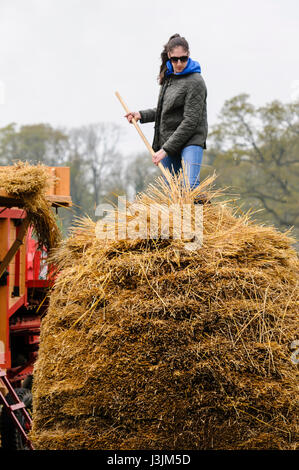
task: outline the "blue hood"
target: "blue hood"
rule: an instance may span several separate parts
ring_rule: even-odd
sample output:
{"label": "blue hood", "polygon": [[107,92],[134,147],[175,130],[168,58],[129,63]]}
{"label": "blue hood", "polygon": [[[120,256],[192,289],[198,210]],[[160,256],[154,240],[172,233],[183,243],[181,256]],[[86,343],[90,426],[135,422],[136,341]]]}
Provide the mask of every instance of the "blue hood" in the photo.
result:
{"label": "blue hood", "polygon": [[[173,74],[176,75],[185,75],[196,72],[201,73],[201,69],[200,65],[197,61],[193,61],[190,57],[185,68],[182,72],[178,73]],[[170,60],[168,60],[166,64],[167,65],[166,76],[168,76],[174,73],[173,68],[173,67]]]}

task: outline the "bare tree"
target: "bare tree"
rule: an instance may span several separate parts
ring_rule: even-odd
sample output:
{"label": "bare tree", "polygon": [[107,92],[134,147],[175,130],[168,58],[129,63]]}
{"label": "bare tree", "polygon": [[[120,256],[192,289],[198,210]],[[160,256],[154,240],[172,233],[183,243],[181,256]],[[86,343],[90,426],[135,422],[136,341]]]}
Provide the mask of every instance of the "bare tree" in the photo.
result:
{"label": "bare tree", "polygon": [[121,166],[121,158],[117,147],[120,137],[120,127],[112,123],[104,123],[91,124],[87,126],[84,126],[78,130],[81,146],[80,152],[86,162],[86,166],[89,172],[89,181],[94,198],[95,204],[99,204],[107,189],[107,180],[113,168],[118,164]]}
{"label": "bare tree", "polygon": [[140,193],[145,190],[148,184],[153,181],[156,177],[160,175],[160,171],[152,162],[150,155],[146,152],[142,152],[134,156],[132,161],[128,165],[126,169],[126,181],[128,186],[133,190],[134,194]]}

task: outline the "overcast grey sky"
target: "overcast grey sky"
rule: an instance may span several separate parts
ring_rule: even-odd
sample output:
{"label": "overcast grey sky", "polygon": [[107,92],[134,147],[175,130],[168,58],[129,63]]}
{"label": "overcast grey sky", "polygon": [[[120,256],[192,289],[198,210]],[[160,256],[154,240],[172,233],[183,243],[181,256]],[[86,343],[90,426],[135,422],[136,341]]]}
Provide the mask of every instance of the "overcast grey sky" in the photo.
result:
{"label": "overcast grey sky", "polygon": [[[102,121],[112,121],[124,126],[124,139],[122,145],[125,153],[145,148],[135,129],[123,120],[123,110],[114,94],[117,89],[132,110],[155,107],[159,89],[156,79],[158,72],[162,47],[172,34],[179,33],[189,41],[192,58],[200,62],[208,90],[208,112],[209,124],[213,125],[225,100],[243,92],[250,94],[252,103],[261,105],[275,99],[289,102],[299,88],[299,65],[298,58],[299,30],[299,4],[297,0],[115,0],[0,0],[0,103],[0,127],[12,122],[23,124],[44,122],[56,126],[75,126]],[[153,133],[153,125],[147,124],[141,127],[150,140]]]}

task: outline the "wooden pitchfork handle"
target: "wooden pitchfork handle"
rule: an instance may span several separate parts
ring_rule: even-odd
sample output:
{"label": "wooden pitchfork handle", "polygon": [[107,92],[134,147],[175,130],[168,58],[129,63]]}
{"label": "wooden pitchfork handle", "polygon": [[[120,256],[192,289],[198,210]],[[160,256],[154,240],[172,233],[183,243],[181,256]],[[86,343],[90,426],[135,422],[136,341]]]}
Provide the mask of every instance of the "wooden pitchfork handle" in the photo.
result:
{"label": "wooden pitchfork handle", "polygon": [[[137,131],[141,137],[152,157],[155,153],[153,149],[144,135],[136,121],[135,118],[132,118],[132,121]],[[115,92],[116,95],[126,112],[126,113],[130,113],[130,111],[118,92]],[[168,181],[169,177],[163,165],[159,161],[158,166],[159,168]]]}

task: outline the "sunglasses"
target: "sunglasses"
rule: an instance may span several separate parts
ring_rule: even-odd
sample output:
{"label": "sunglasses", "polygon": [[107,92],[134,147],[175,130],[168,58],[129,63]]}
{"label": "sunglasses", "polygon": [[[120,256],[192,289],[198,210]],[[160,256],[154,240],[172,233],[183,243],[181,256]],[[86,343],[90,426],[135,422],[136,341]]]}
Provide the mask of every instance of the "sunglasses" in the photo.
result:
{"label": "sunglasses", "polygon": [[171,62],[178,63],[176,62],[181,61],[183,63],[188,61],[189,57],[187,56],[176,57],[174,56],[175,57],[170,57]]}

